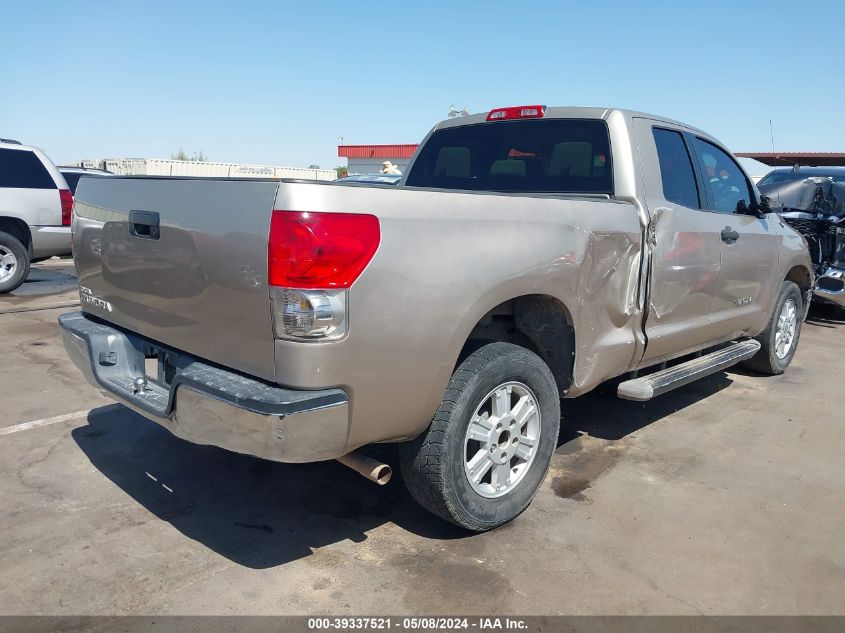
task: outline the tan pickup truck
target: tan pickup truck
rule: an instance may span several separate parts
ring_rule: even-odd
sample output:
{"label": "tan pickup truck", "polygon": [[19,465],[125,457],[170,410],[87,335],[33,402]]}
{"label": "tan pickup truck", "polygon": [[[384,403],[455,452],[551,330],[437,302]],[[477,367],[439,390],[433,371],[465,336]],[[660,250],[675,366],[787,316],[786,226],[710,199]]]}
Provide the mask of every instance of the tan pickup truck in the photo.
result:
{"label": "tan pickup truck", "polygon": [[527,507],[545,476],[558,441],[562,398],[576,397],[619,376],[618,396],[642,401],[739,362],[765,374],[783,373],[794,355],[813,284],[806,242],[769,209],[729,151],[704,132],[662,117],[614,109],[520,106],[444,121],[430,131],[399,184],[341,184],[295,181],[138,177],[85,179],[77,189],[73,240],[83,311],[60,317],[68,353],[90,382],[122,403],[186,439],[278,461],[303,462],[337,458],[383,481],[389,467],[368,462],[355,449],[376,442],[397,442],[402,475],[413,497],[436,515],[472,530],[487,530],[512,519]]}

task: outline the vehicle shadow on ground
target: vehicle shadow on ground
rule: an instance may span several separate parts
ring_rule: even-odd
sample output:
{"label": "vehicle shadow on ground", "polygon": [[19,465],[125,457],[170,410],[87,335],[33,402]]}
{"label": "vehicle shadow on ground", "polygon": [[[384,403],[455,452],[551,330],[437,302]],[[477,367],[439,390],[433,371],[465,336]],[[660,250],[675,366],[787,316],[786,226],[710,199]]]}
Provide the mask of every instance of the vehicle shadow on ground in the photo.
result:
{"label": "vehicle shadow on ground", "polygon": [[[334,461],[306,464],[282,464],[183,441],[123,406],[109,406],[91,411],[87,425],[74,429],[71,435],[93,465],[140,504],[190,538],[238,564],[255,569],[269,568],[310,555],[314,549],[347,539],[357,543],[366,540],[368,531],[388,522],[428,539],[460,539],[471,535],[427,513],[409,497],[399,476],[382,488]],[[396,467],[394,446],[375,447],[380,458]]]}
{"label": "vehicle shadow on ground", "polygon": [[845,308],[840,308],[834,305],[822,304],[814,304],[811,305],[806,324],[825,328],[835,328],[841,325],[845,325]]}
{"label": "vehicle shadow on ground", "polygon": [[584,434],[601,439],[615,441],[673,414],[730,386],[733,382],[725,372],[719,372],[658,397],[646,403],[642,403],[618,399],[615,394],[619,380],[610,381],[582,397],[562,401],[562,413],[561,430],[558,442],[560,448]]}
{"label": "vehicle shadow on ground", "polygon": [[[389,522],[427,539],[451,540],[473,536],[427,513],[407,494],[398,472],[387,486],[379,487],[334,461],[309,464],[281,464],[187,442],[120,405],[97,408],[88,415],[88,424],[71,431],[75,441],[97,469],[148,510],[190,538],[238,564],[261,570],[311,555],[312,550],[347,539],[357,543],[366,540],[368,531]],[[559,444],[573,443],[563,450],[579,451],[576,439],[583,434],[610,440],[619,439],[731,384],[726,374],[719,374],[652,401],[648,406],[616,399],[613,383],[581,398],[564,401],[564,418]],[[398,469],[394,446],[371,446],[373,454]]]}
{"label": "vehicle shadow on ground", "polygon": [[[33,264],[27,278],[21,286],[7,295],[8,298],[26,298],[56,294],[77,289],[77,280],[72,262],[65,264],[61,261],[51,260],[49,264]],[[12,303],[20,303],[13,300]]]}

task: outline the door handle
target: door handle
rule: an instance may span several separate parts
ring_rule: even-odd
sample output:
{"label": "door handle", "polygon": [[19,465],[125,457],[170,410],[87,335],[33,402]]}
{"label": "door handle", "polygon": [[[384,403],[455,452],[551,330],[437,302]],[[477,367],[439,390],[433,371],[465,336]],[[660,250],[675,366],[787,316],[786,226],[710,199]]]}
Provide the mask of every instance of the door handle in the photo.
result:
{"label": "door handle", "polygon": [[133,236],[141,238],[157,240],[160,238],[160,221],[158,212],[137,210],[130,210],[128,221],[130,232]]}
{"label": "door handle", "polygon": [[728,226],[721,230],[721,240],[728,244],[732,244],[736,242],[740,237],[739,233],[729,226]]}

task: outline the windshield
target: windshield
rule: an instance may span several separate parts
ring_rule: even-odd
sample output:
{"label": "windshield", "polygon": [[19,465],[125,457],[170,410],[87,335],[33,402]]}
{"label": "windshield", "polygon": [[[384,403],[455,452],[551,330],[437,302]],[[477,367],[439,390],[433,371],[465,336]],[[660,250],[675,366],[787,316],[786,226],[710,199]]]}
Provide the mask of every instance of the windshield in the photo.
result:
{"label": "windshield", "polygon": [[774,171],[770,173],[758,182],[758,186],[790,182],[802,180],[809,178],[832,178],[834,182],[841,183],[845,183],[845,171],[841,172],[817,172],[784,170],[782,171]]}
{"label": "windshield", "polygon": [[409,173],[405,185],[412,186],[501,192],[613,194],[611,160],[607,128],[604,121],[592,119],[534,119],[483,123],[443,129],[433,133],[422,148]]}

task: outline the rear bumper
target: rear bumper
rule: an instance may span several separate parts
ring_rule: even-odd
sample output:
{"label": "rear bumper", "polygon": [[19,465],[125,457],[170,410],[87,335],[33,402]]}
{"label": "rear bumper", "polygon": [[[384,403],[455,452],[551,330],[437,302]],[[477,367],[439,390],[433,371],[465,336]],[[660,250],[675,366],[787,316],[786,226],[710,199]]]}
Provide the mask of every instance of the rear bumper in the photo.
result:
{"label": "rear bumper", "polygon": [[816,285],[814,291],[814,295],[819,298],[839,305],[845,307],[845,269],[833,267],[827,267],[816,279]]}
{"label": "rear bumper", "polygon": [[34,226],[29,228],[31,228],[33,257],[38,258],[49,257],[57,255],[66,255],[71,253],[72,249],[71,230],[69,226]]}
{"label": "rear bumper", "polygon": [[[166,428],[175,435],[193,443],[213,445],[237,452],[281,462],[305,462],[332,459],[345,454],[349,420],[349,405],[346,393],[339,388],[314,391],[290,390],[209,365],[186,354],[159,345],[142,337],[99,322],[79,311],[59,316],[66,351],[90,383],[110,397]],[[153,352],[159,353],[158,374],[144,384],[145,360]]]}

